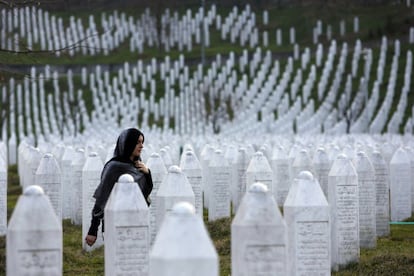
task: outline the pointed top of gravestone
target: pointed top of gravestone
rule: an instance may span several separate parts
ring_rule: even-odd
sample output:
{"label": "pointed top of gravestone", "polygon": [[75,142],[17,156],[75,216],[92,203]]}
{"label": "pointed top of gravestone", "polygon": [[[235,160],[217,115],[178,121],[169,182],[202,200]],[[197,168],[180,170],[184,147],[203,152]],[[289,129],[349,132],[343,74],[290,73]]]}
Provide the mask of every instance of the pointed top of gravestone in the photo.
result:
{"label": "pointed top of gravestone", "polygon": [[297,179],[302,180],[313,181],[314,179],[314,178],[311,172],[307,171],[302,171],[298,174]]}
{"label": "pointed top of gravestone", "polygon": [[268,191],[268,187],[264,184],[260,182],[257,182],[255,183],[250,187],[248,191],[252,193],[267,193]]}
{"label": "pointed top of gravestone", "polygon": [[23,194],[26,196],[37,196],[45,194],[43,188],[37,185],[30,185],[25,189]]}
{"label": "pointed top of gravestone", "polygon": [[169,173],[179,174],[183,172],[182,171],[181,168],[176,165],[173,165],[169,167],[168,172]]}
{"label": "pointed top of gravestone", "polygon": [[360,170],[373,170],[373,169],[371,161],[366,153],[362,151],[358,151],[356,157],[356,161],[355,163],[357,171]]}
{"label": "pointed top of gravestone", "polygon": [[184,202],[179,202],[174,205],[172,209],[172,214],[175,215],[183,216],[194,215],[195,213],[195,208],[191,203],[182,201]]}
{"label": "pointed top of gravestone", "polygon": [[129,174],[124,174],[120,176],[118,180],[118,183],[133,183],[134,181],[133,177]]}
{"label": "pointed top of gravestone", "polygon": [[297,207],[302,206],[302,207],[309,206],[328,206],[328,203],[320,185],[318,181],[311,172],[307,171],[301,171],[298,175],[294,180],[284,203],[284,208],[293,206]]}
{"label": "pointed top of gravestone", "polygon": [[195,153],[191,150],[187,150],[182,156],[181,160],[180,161],[180,166],[183,170],[188,169],[201,169],[201,165]]}
{"label": "pointed top of gravestone", "polygon": [[352,163],[352,161],[344,154],[342,153],[338,155],[338,156],[333,163],[329,173],[329,176],[337,176],[356,175],[356,170]]}
{"label": "pointed top of gravestone", "polygon": [[391,164],[410,163],[410,160],[408,155],[406,151],[401,147],[399,147],[394,153],[392,156],[390,163]]}

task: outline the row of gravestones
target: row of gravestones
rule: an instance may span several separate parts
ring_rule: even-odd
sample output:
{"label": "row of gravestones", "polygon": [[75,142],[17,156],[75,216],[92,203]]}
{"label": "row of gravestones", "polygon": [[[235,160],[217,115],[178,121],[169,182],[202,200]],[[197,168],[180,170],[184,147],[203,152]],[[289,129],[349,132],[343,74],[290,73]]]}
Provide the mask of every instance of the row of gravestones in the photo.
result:
{"label": "row of gravestones", "polygon": [[[379,167],[374,166],[377,176],[373,177],[372,168],[365,155],[359,153],[354,157],[351,149],[345,149],[347,155],[355,158],[356,172],[349,158],[337,158],[330,171],[329,179],[333,178],[328,187],[339,185],[333,195],[324,191],[331,205],[337,204],[337,212],[345,212],[338,216],[337,220],[343,224],[359,224],[359,246],[370,247],[375,246],[376,231],[374,227],[385,229],[386,236],[389,217],[387,206],[388,182],[387,177],[388,167],[384,161]],[[401,220],[411,215],[411,190],[412,182],[410,157],[400,148],[393,154],[389,168],[391,183],[391,220]],[[228,180],[229,170],[225,163],[219,161],[224,160],[220,152],[216,150],[207,169],[207,173],[215,178],[206,178],[207,182],[203,188],[208,200],[206,205],[209,209],[209,219],[213,220],[217,218],[229,216],[229,204],[223,207],[223,202],[228,202],[229,185],[222,185]],[[37,170],[35,176],[36,183],[41,183],[49,197],[55,210],[59,210],[59,202],[55,203],[59,193],[53,186],[59,181],[56,172],[60,170],[53,160],[53,156],[46,154],[43,159],[43,163]],[[271,170],[261,168],[260,161],[266,161],[264,154],[257,152],[252,159],[246,173],[246,189],[252,185],[252,179],[261,181],[272,194],[279,195],[274,192],[274,185],[271,179]],[[171,167],[166,182],[183,184],[180,190],[184,192],[175,199],[190,201],[197,206],[195,189],[188,185],[184,180],[179,178],[180,169],[176,167]],[[317,166],[311,167],[306,157],[306,151],[302,150],[296,154],[304,157],[292,162],[292,173],[296,176],[298,171],[308,169],[313,170]],[[89,172],[95,176],[86,173],[83,177],[92,181],[92,188],[99,181],[100,163],[97,155],[90,155],[96,159],[88,163],[96,165],[94,172]],[[166,201],[157,200],[159,195],[168,194],[168,188],[156,192],[155,208],[160,212],[160,210],[168,210],[172,206],[166,206]],[[159,184],[162,177],[153,162],[148,159],[148,163],[154,171],[154,180]],[[318,171],[322,189],[326,189],[326,184],[320,171]],[[198,176],[194,174],[190,181],[200,184],[200,172]],[[381,213],[384,224],[378,224],[378,216],[375,220],[375,213]],[[375,212],[375,200],[378,206],[382,207],[382,212]],[[343,243],[344,247],[349,240],[349,236],[345,236]],[[155,223],[159,229],[161,213]],[[352,220],[350,223],[350,217],[359,217],[358,221]],[[268,152],[265,145],[260,149],[264,152]],[[86,228],[90,218],[83,222]],[[156,159],[161,159],[155,155],[150,156]],[[90,211],[91,206],[83,207]],[[342,235],[355,235],[347,232]],[[185,156],[192,151],[186,150]],[[372,152],[373,157],[379,154]],[[373,189],[374,180],[377,186]],[[185,161],[180,165],[184,168]],[[205,158],[202,152],[201,159]],[[49,169],[53,174],[47,173]],[[54,211],[60,216],[59,211]]]}
{"label": "row of gravestones", "polygon": [[[359,251],[349,247],[331,248],[329,227],[330,227],[328,204],[317,182],[309,172],[302,172],[288,196],[284,206],[285,220],[281,215],[275,200],[264,184],[256,183],[248,190],[234,219],[231,230],[232,246],[231,250],[233,275],[265,273],[276,273],[293,275],[318,271],[323,274],[330,274],[332,250],[338,250],[340,254],[336,260],[332,259],[332,266],[344,265],[350,262],[358,261]],[[218,256],[200,216],[195,216],[194,197],[177,197],[168,202],[168,206],[163,206],[167,211],[152,247],[149,236],[150,222],[148,208],[138,187],[129,175],[121,176],[115,186],[105,209],[105,274],[130,273],[138,275],[165,275],[166,271],[186,275],[218,275]],[[62,275],[62,227],[47,196],[45,196],[41,187],[34,185],[25,189],[24,194],[20,197],[10,220],[7,233],[7,274],[12,275],[28,273],[35,273]],[[174,181],[183,181],[177,185],[189,183],[177,167],[170,171]],[[358,247],[358,241],[350,238],[347,232],[347,242],[352,242]]]}
{"label": "row of gravestones", "polygon": [[[249,70],[249,76],[253,80],[250,86],[248,77],[244,74],[239,82],[235,69],[237,65],[233,54],[224,62],[219,54],[204,77],[200,65],[192,78],[182,56],[172,64],[168,57],[159,67],[154,59],[144,68],[142,61],[138,61],[136,66],[131,66],[127,63],[118,72],[118,76],[110,79],[108,71],[103,72],[98,65],[94,73],[82,70],[82,83],[92,89],[94,109],[90,117],[86,109],[82,89],[75,90],[72,71],[67,72],[68,90],[59,87],[59,76],[56,71],[52,74],[49,67],[45,67],[45,72],[37,74],[36,69],[32,69],[31,76],[34,81],[25,80],[23,84],[16,84],[12,78],[8,87],[3,86],[2,92],[3,96],[10,92],[10,120],[11,133],[9,154],[15,156],[16,142],[26,136],[32,136],[49,141],[58,135],[65,137],[73,136],[83,125],[84,131],[100,134],[103,125],[117,127],[119,120],[122,125],[140,125],[145,128],[149,125],[149,119],[153,113],[155,119],[161,119],[164,131],[169,128],[171,120],[175,122],[176,134],[199,134],[211,131],[210,124],[215,119],[220,120],[221,130],[224,134],[250,132],[253,125],[258,130],[279,133],[293,132],[295,126],[297,133],[314,132],[318,133],[323,130],[331,134],[344,132],[346,128],[345,118],[341,115],[349,108],[348,113],[356,113],[364,107],[363,102],[368,101],[366,107],[350,130],[356,133],[369,129],[370,133],[377,133],[385,128],[394,97],[400,50],[398,41],[394,42],[395,48],[385,98],[374,118],[374,111],[379,102],[379,88],[383,81],[387,44],[387,39],[383,37],[377,75],[370,98],[366,99],[368,93],[367,84],[372,64],[371,50],[367,50],[363,77],[361,77],[356,99],[352,105],[349,102],[352,89],[352,76],[348,74],[344,92],[340,98],[340,103],[337,108],[332,108],[332,104],[340,91],[339,85],[342,81],[348,45],[343,44],[336,70],[333,64],[337,49],[335,41],[331,42],[318,86],[318,99],[323,103],[318,110],[314,110],[314,100],[309,100],[310,90],[316,85],[316,68],[321,65],[323,47],[318,47],[316,67],[312,63],[310,73],[306,82],[302,82],[302,73],[309,65],[310,54],[308,48],[303,52],[301,68],[293,72],[293,60],[289,59],[284,72],[280,73],[279,61],[273,62],[269,51],[262,57],[261,49],[257,48],[250,61],[245,50],[241,56],[239,66]],[[407,99],[412,69],[412,53],[408,50],[401,96],[398,105],[398,111],[388,123],[387,130],[396,131],[401,127],[404,112],[407,107]],[[207,93],[213,107],[215,98],[222,100],[229,99],[237,116],[230,121],[218,112],[205,122],[207,116],[203,95]],[[156,89],[155,80],[159,71],[165,82],[165,95],[156,103]],[[361,42],[357,41],[352,59],[352,72],[357,72],[361,53]],[[149,96],[143,91],[136,95],[135,86],[139,81],[144,91],[149,85]],[[44,90],[48,81],[53,81],[53,95]],[[408,132],[413,129],[411,116],[406,122],[404,129]],[[72,116],[73,102],[77,102],[78,116]],[[331,86],[327,88],[328,80],[335,71],[335,76]],[[142,110],[142,118],[136,117],[136,110]],[[261,119],[251,115],[261,113]],[[278,118],[275,122],[274,109],[278,114]],[[178,83],[178,92],[173,88]],[[298,92],[303,85],[303,94]]]}
{"label": "row of gravestones", "polygon": [[[276,146],[272,149],[264,145],[255,154],[253,149],[247,150],[234,145],[224,145],[223,150],[215,148],[207,144],[199,152],[201,166],[203,178],[202,187],[197,189],[202,189],[206,195],[205,206],[209,207],[209,200],[214,203],[208,219],[216,219],[225,216],[229,216],[230,200],[237,207],[245,185],[246,177],[248,186],[255,180],[259,180],[267,184],[281,207],[293,177],[298,171],[306,169],[310,171],[321,170],[326,175],[339,150],[331,148],[306,149],[298,145],[293,145],[289,153],[281,146]],[[71,205],[84,186],[81,179],[82,171],[86,163],[85,158],[92,150],[91,146],[86,150],[69,146],[65,147],[61,145],[42,145],[42,150],[31,146],[23,142],[19,147],[19,171],[23,188],[29,185],[39,169],[39,164],[42,158],[43,152],[53,151],[60,169],[52,170],[53,174],[59,174],[58,176],[50,177],[48,181],[55,185],[50,179],[62,182],[62,193],[66,195],[62,203],[56,205],[63,204],[63,218],[71,218],[75,223],[80,224],[80,211],[72,211],[71,207],[81,208],[81,204]],[[173,164],[186,163],[184,153],[180,159],[169,156],[172,150],[164,148],[159,151],[166,169]],[[94,148],[100,152],[99,158],[102,163],[109,158],[111,153],[105,150],[105,146]],[[356,155],[357,150],[348,145],[343,149],[351,159],[357,160]],[[151,165],[157,158],[156,154],[149,156],[143,156]],[[215,214],[214,207],[217,201],[222,203],[219,214]],[[327,184],[321,180],[321,185],[327,196]],[[329,156],[328,160],[321,164],[318,158]],[[374,151],[371,146],[368,151],[371,158]],[[391,153],[387,159],[387,163],[391,162]],[[50,169],[51,165],[46,165],[45,169]],[[197,206],[204,206],[198,201]],[[198,160],[195,155],[192,160]],[[229,160],[223,164],[223,159]],[[150,145],[150,152],[154,150]],[[158,183],[162,182],[161,176]],[[154,167],[154,173],[158,172]],[[60,215],[62,211],[57,211]],[[209,189],[213,190],[210,194]],[[411,151],[409,146],[407,150]]]}
{"label": "row of gravestones", "polygon": [[[281,215],[275,199],[266,184],[256,183],[250,186],[238,209],[232,225],[232,271],[236,275],[280,272],[280,275],[293,275],[314,272],[329,274],[331,269],[337,270],[341,267],[353,262],[359,262],[359,247],[375,247],[375,233],[367,232],[366,221],[372,213],[365,201],[373,203],[372,182],[362,174],[357,174],[350,159],[342,154],[335,162],[329,175],[329,205],[317,179],[309,172],[301,172],[292,184],[284,204],[284,219]],[[183,275],[193,275],[195,268],[202,275],[216,275],[218,270],[217,254],[202,224],[200,216],[195,216],[195,197],[187,178],[179,167],[171,166],[163,187],[159,190],[155,199],[164,218],[150,253],[150,216],[145,201],[131,177],[121,177],[114,188],[105,210],[106,225],[105,270],[108,276],[118,272],[131,272],[141,275],[162,275],[167,271],[175,271],[180,268]],[[18,203],[9,224],[7,239],[7,246],[14,249],[8,251],[8,275],[23,272],[61,273],[62,265],[62,231],[51,205],[45,198],[41,188],[29,186]],[[37,225],[48,225],[47,238],[42,236],[42,232],[37,228],[33,230],[38,235],[35,242],[26,242],[32,240],[32,235],[25,238],[19,229],[23,224],[26,234],[31,235],[26,226],[36,224],[20,218],[28,217],[37,221]],[[406,167],[395,172],[407,175]],[[186,201],[192,203],[174,205],[181,201]],[[356,163],[365,170],[364,162]],[[160,200],[169,193],[169,200]],[[403,156],[397,150],[398,159]],[[20,252],[24,252],[24,258],[16,258],[22,256]],[[362,195],[364,200],[357,199]],[[40,220],[39,214],[43,214]]]}
{"label": "row of gravestones", "polygon": [[[19,51],[22,46],[18,42],[24,39],[29,49],[33,49],[36,44],[40,45],[41,50],[57,50],[65,48],[71,56],[81,52],[83,55],[108,54],[129,38],[129,45],[132,52],[137,51],[143,53],[145,44],[151,47],[161,44],[167,52],[172,48],[176,48],[180,51],[186,50],[191,51],[194,38],[196,44],[204,43],[208,47],[210,43],[210,28],[215,24],[215,28],[221,31],[221,40],[229,39],[234,44],[238,39],[240,46],[244,47],[248,45],[252,48],[259,46],[259,35],[265,48],[269,45],[269,33],[265,30],[260,36],[256,21],[256,15],[247,4],[244,10],[239,12],[237,7],[233,8],[229,15],[222,20],[221,15],[217,13],[216,6],[212,4],[211,9],[205,12],[203,8],[199,9],[193,18],[191,10],[187,10],[181,19],[176,11],[172,17],[168,9],[161,15],[160,24],[160,33],[157,32],[156,18],[147,10],[137,19],[114,10],[108,17],[104,12],[101,16],[101,24],[97,27],[93,14],[89,16],[89,26],[85,28],[80,18],[70,17],[68,26],[64,26],[64,22],[61,18],[35,7],[16,8],[7,10],[3,8],[0,12],[2,16],[0,37],[2,43],[1,47],[5,49]],[[313,30],[313,43],[317,44],[320,36],[324,34],[322,21],[318,20]],[[295,27],[290,27],[289,32],[289,38],[290,44],[295,44],[296,37]],[[282,29],[278,28],[275,33],[276,45],[282,45]],[[346,27],[345,20],[341,20],[339,34],[344,37]],[[332,37],[332,25],[327,25],[325,34],[329,41]],[[353,29],[355,33],[359,32],[359,20],[356,16],[353,21]],[[263,11],[263,24],[268,25],[268,11]],[[98,29],[102,29],[103,33],[99,36]],[[56,55],[60,56],[61,51],[56,51]]]}
{"label": "row of gravestones", "polygon": [[[289,152],[282,145],[276,145],[272,148],[265,144],[260,148],[261,152],[254,153],[254,148],[240,148],[236,145],[224,144],[221,151],[207,144],[198,150],[203,174],[208,175],[215,175],[209,171],[219,170],[219,172],[212,183],[231,183],[230,188],[232,201],[235,205],[242,191],[236,184],[244,182],[241,176],[237,180],[234,171],[240,162],[240,175],[244,175],[249,163],[253,175],[258,171],[258,176],[251,176],[250,179],[259,179],[268,184],[269,188],[274,185],[273,191],[280,205],[284,202],[284,196],[287,192],[292,175],[302,168],[295,168],[301,166],[310,171],[320,168],[318,157],[325,155],[329,157],[325,162],[323,170],[327,173],[339,149],[330,146],[326,148],[321,147],[316,150],[293,144]],[[86,151],[81,148],[75,149],[71,146],[65,147],[61,145],[51,146],[47,144],[41,145],[41,150],[23,142],[19,147],[19,169],[22,187],[30,185],[37,169],[43,152],[50,148],[54,148],[53,154],[58,160],[60,167],[65,169],[62,175],[63,190],[65,194],[72,194],[64,190],[77,185],[70,182],[79,183],[78,178],[85,163],[85,159],[92,146],[88,146]],[[177,150],[162,148],[159,152],[167,169],[172,164],[179,164],[179,158],[177,158]],[[95,149],[100,152],[100,158],[103,163],[110,155],[103,145]],[[344,149],[351,158],[355,161],[357,150],[348,145]],[[363,149],[372,156],[374,151],[371,145]],[[203,186],[208,187],[215,184],[208,184],[209,178],[205,177],[203,181]],[[320,181],[326,195],[327,191],[326,183]],[[145,156],[146,162],[151,162],[152,156]],[[148,152],[154,151],[154,147],[150,143]],[[227,159],[229,164],[223,164],[221,159]],[[392,154],[388,154],[387,163],[391,160]],[[187,155],[183,155],[180,162],[184,162]],[[69,196],[65,198],[69,200],[65,205],[70,205]],[[394,145],[390,152],[394,152],[396,147]],[[173,151],[175,158],[169,156]],[[180,146],[175,145],[171,147],[176,149]],[[161,137],[153,139],[161,141]],[[256,165],[264,162],[266,165]],[[206,206],[209,199],[207,195]],[[224,166],[227,170],[221,170]],[[255,169],[265,167],[266,169]],[[64,218],[69,218],[65,214]]]}

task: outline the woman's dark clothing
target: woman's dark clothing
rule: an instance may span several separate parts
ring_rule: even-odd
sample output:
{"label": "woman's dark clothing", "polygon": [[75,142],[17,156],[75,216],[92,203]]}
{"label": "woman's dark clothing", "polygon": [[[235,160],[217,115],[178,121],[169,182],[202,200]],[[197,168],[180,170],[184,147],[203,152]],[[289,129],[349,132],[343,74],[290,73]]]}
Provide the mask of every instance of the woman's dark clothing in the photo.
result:
{"label": "woman's dark clothing", "polygon": [[88,235],[96,236],[101,219],[103,221],[105,205],[115,184],[121,175],[125,174],[129,174],[134,178],[134,182],[138,184],[143,195],[149,206],[149,196],[153,187],[151,173],[145,174],[136,168],[133,161],[129,159],[137,143],[139,136],[144,134],[135,129],[127,129],[121,133],[118,139],[113,158],[106,163],[101,174],[101,181],[93,196],[96,199],[94,207],[92,211],[92,216],[91,225],[88,232]]}

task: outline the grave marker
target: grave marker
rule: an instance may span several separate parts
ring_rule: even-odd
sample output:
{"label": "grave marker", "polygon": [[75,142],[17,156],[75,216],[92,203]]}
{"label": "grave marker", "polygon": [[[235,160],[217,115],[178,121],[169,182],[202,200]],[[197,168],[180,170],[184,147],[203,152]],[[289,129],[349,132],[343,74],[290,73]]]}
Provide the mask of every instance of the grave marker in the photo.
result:
{"label": "grave marker", "polygon": [[61,221],[57,216],[48,197],[40,186],[35,185],[31,185],[24,190],[23,194],[19,197],[9,222],[7,233],[7,256],[6,275],[62,275],[63,265],[63,245]]}
{"label": "grave marker", "polygon": [[284,204],[284,216],[287,227],[288,239],[288,275],[330,275],[331,270],[330,241],[330,225],[329,220],[330,212],[328,203],[324,194],[316,178],[308,171],[302,171],[297,176],[292,185],[288,195]]}
{"label": "grave marker", "polygon": [[195,208],[191,203],[182,201],[175,203],[170,212],[166,214],[150,253],[150,276],[174,275],[189,276],[197,275],[204,276],[219,276],[219,259],[216,250],[201,218],[195,214]]}
{"label": "grave marker", "polygon": [[149,210],[145,199],[139,187],[131,175],[125,174],[120,176],[118,180],[115,184],[105,208],[105,275],[149,275],[149,254],[150,246],[149,223]]}
{"label": "grave marker", "polygon": [[232,270],[232,275],[287,275],[287,227],[273,196],[265,184],[255,182],[250,186],[243,198],[231,225],[231,248]]}

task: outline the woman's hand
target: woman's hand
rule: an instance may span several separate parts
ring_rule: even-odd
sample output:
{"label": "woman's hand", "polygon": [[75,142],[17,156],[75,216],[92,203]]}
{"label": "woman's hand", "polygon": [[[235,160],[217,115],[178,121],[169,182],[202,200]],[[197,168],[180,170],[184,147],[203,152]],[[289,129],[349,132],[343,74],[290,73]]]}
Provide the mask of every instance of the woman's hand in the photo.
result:
{"label": "woman's hand", "polygon": [[149,170],[147,166],[141,161],[138,161],[138,160],[134,162],[136,168],[139,168],[137,169],[145,174],[148,174],[149,172]]}
{"label": "woman's hand", "polygon": [[91,235],[87,235],[85,238],[86,243],[90,246],[92,246],[95,242],[97,238],[96,236]]}

